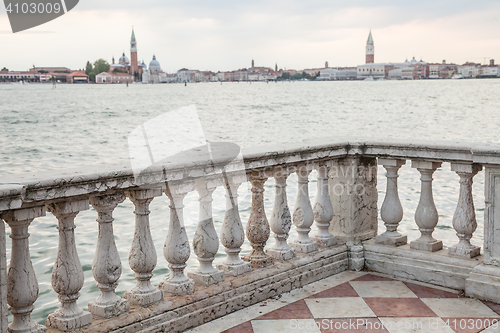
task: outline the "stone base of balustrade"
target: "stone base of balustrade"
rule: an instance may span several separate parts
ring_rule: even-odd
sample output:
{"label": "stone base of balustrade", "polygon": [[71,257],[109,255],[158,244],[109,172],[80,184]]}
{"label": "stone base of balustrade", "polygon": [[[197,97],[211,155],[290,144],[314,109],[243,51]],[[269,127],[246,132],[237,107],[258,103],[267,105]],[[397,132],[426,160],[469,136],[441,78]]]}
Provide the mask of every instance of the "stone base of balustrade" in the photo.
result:
{"label": "stone base of balustrade", "polygon": [[[27,329],[25,328],[16,330],[15,327],[13,330],[10,326],[6,332],[13,333],[45,333],[49,331],[45,326],[38,324],[32,321],[32,324]],[[58,329],[57,331],[53,331],[56,332],[60,332]],[[4,332],[3,330],[2,333]]]}
{"label": "stone base of balustrade", "polygon": [[233,276],[233,277],[241,275],[250,272],[251,270],[250,264],[247,262],[243,262],[243,260],[240,264],[234,265],[230,265],[222,264],[216,265],[217,269],[224,271],[225,275],[228,276]]}
{"label": "stone base of balustrade", "polygon": [[250,253],[245,256],[242,257],[242,260],[249,262],[251,267],[254,268],[262,268],[267,267],[273,265],[274,261],[274,260],[271,256],[264,254],[254,254]]}
{"label": "stone base of balustrade", "polygon": [[294,248],[295,249],[297,253],[302,253],[306,254],[318,251],[318,243],[315,243],[317,242],[311,240],[311,242],[305,243],[304,243],[297,241],[291,242],[290,246]]}
{"label": "stone base of balustrade", "polygon": [[218,272],[208,273],[210,274],[205,274],[198,272],[191,272],[187,274],[189,278],[191,278],[195,283],[196,284],[204,286],[209,286],[224,281],[224,272],[222,271],[216,271]]}
{"label": "stone base of balustrade", "polygon": [[362,271],[365,265],[364,250],[364,249],[362,245],[358,245],[348,244],[349,252],[349,269],[357,271]]}
{"label": "stone base of balustrade", "polygon": [[123,298],[128,300],[131,305],[147,306],[156,302],[160,301],[164,296],[163,290],[157,288],[147,291],[141,291],[132,289],[124,293]]}
{"label": "stone base of balustrade", "polygon": [[112,304],[100,304],[95,302],[88,302],[88,310],[95,316],[101,317],[107,319],[118,316],[129,311],[130,305],[126,299],[120,298],[120,300]]}
{"label": "stone base of balustrade", "polygon": [[287,249],[277,249],[271,248],[266,250],[266,254],[276,259],[281,261],[285,261],[290,260],[296,257],[296,254],[295,249],[291,248]]}
{"label": "stone base of balustrade", "polygon": [[473,259],[454,257],[448,255],[447,249],[443,249],[435,252],[430,252],[416,251],[411,249],[409,244],[398,247],[376,244],[374,239],[363,243],[364,248],[365,268],[374,271],[391,275],[402,278],[424,282],[449,288],[460,290],[464,290],[466,285],[466,281],[474,268],[482,262],[482,255]]}
{"label": "stone base of balustrade", "polygon": [[482,264],[475,267],[466,281],[465,292],[467,296],[473,297],[497,303],[500,303],[500,267]]}
{"label": "stone base of balustrade", "polygon": [[414,250],[426,251],[431,252],[435,252],[440,250],[443,248],[443,244],[441,240],[436,240],[432,242],[421,242],[417,241],[412,241],[410,244],[410,248]]}
{"label": "stone base of balustrade", "polygon": [[[79,333],[111,332],[116,333],[145,332],[182,332],[272,297],[280,295],[308,284],[342,272],[348,269],[348,260],[347,247],[343,245],[326,249],[310,254],[297,254],[297,257],[289,261],[277,262],[271,267],[256,269],[238,277],[226,276],[224,281],[208,287],[196,285],[193,293],[185,295],[173,296],[167,294],[163,300],[148,307],[131,306],[130,312],[107,320],[95,318],[92,324],[78,330]],[[55,333],[55,329],[48,332]]]}
{"label": "stone base of balustrade", "polygon": [[406,235],[392,236],[382,234],[376,236],[376,243],[379,244],[394,246],[396,247],[401,246],[407,244],[407,237]]}
{"label": "stone base of balustrade", "polygon": [[449,255],[453,256],[469,258],[470,259],[476,257],[480,255],[480,247],[474,246],[472,245],[471,247],[467,248],[465,248],[457,246],[450,247],[448,250]]}
{"label": "stone base of balustrade", "polygon": [[311,236],[311,240],[312,238],[317,244],[319,248],[326,248],[334,246],[338,244],[338,240],[336,236],[331,235],[331,237],[325,237],[315,236]]}
{"label": "stone base of balustrade", "polygon": [[195,288],[195,284],[193,280],[191,279],[184,280],[186,281],[180,283],[176,282],[171,282],[168,280],[161,281],[158,287],[163,290],[167,293],[173,295],[182,295],[187,294],[193,292]]}
{"label": "stone base of balustrade", "polygon": [[64,332],[71,331],[87,325],[91,324],[92,320],[92,314],[87,311],[81,311],[81,313],[76,315],[72,317],[65,317],[59,316],[55,313],[49,315],[45,323],[47,327],[51,327]]}

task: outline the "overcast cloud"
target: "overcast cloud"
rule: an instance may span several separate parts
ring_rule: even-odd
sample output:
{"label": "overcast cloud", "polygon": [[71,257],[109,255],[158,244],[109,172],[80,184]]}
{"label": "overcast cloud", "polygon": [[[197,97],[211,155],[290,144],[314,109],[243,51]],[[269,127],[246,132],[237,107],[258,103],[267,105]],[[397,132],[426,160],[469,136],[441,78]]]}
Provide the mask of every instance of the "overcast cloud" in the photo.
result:
{"label": "overcast cloud", "polygon": [[82,0],[74,10],[60,18],[24,33],[12,34],[4,8],[0,12],[0,38],[2,49],[0,56],[0,67],[25,70],[32,66],[66,66],[74,69],[83,68],[87,60],[119,58],[122,52],[129,56],[131,26],[134,25],[138,44],[138,57],[148,63],[156,55],[165,71],[174,72],[182,67],[205,70],[228,70],[249,67],[252,57],[258,66],[273,66],[277,62],[279,67],[296,69],[322,67],[327,60],[331,66],[353,66],[363,63],[366,40],[370,27],[374,33],[376,62],[403,61],[414,56],[432,62],[443,61],[462,63],[468,61],[483,62],[491,57],[500,61],[500,3],[496,1],[419,1],[403,4],[399,1],[325,1],[321,0],[253,1],[224,0],[208,1],[112,1]]}

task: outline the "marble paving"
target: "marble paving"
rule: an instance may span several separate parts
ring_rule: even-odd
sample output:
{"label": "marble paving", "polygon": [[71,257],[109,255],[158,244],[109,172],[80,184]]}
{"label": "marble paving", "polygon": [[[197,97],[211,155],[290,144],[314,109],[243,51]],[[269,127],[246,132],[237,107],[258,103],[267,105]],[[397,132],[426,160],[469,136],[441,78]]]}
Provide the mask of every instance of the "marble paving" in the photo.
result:
{"label": "marble paving", "polygon": [[394,278],[377,273],[347,271],[277,297],[272,298],[188,331],[192,333],[260,333],[295,332],[299,333],[374,332],[404,333],[409,332],[456,332],[465,333],[488,332],[500,332],[500,305],[466,297],[454,290]]}

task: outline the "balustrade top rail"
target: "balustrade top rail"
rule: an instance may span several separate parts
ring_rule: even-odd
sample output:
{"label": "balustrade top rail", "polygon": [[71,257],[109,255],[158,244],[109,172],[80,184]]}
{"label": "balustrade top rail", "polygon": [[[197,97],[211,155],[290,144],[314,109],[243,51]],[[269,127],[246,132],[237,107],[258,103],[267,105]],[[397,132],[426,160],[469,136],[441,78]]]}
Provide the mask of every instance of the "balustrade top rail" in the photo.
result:
{"label": "balustrade top rail", "polygon": [[[0,211],[29,207],[41,202],[56,201],[60,199],[84,197],[116,191],[120,191],[140,186],[158,184],[165,181],[176,181],[191,179],[219,173],[227,161],[227,157],[210,158],[200,149],[176,156],[153,166],[141,174],[141,178],[135,179],[133,170],[129,167],[120,165],[109,167],[92,167],[85,170],[81,169],[31,174],[6,176],[0,179]],[[430,161],[476,163],[484,165],[500,165],[500,147],[486,144],[420,141],[416,142],[404,141],[378,141],[374,140],[333,142],[326,139],[304,141],[299,144],[290,144],[242,149],[244,164],[234,164],[224,171],[230,173],[260,169],[281,165],[313,162],[356,155],[371,157],[385,157],[405,159],[418,159]]]}

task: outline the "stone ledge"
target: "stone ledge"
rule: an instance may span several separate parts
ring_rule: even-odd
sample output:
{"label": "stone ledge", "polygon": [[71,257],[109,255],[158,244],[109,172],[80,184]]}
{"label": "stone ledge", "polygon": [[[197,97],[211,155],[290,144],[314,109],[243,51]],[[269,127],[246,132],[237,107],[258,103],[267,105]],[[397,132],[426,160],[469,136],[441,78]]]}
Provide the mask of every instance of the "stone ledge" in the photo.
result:
{"label": "stone ledge", "polygon": [[[347,247],[343,245],[337,247],[326,249],[307,255],[299,254],[296,258],[286,262],[276,262],[273,266],[254,270],[241,276],[235,277],[228,276],[224,282],[208,287],[196,286],[194,293],[187,295],[172,297],[167,296],[161,302],[144,308],[132,305],[129,312],[118,317],[106,320],[95,318],[92,324],[74,332],[112,332],[119,333],[143,331],[148,332],[181,332],[269,298],[346,270],[348,269]],[[46,332],[57,332],[56,330],[50,329]]]}
{"label": "stone ledge", "polygon": [[482,256],[471,259],[454,257],[448,256],[447,248],[433,253],[421,251],[411,250],[409,244],[395,248],[391,246],[376,244],[373,239],[364,243],[365,253],[365,267],[370,270],[391,275],[402,278],[423,282],[454,289],[465,290],[465,282],[474,268],[478,265],[482,263]]}

